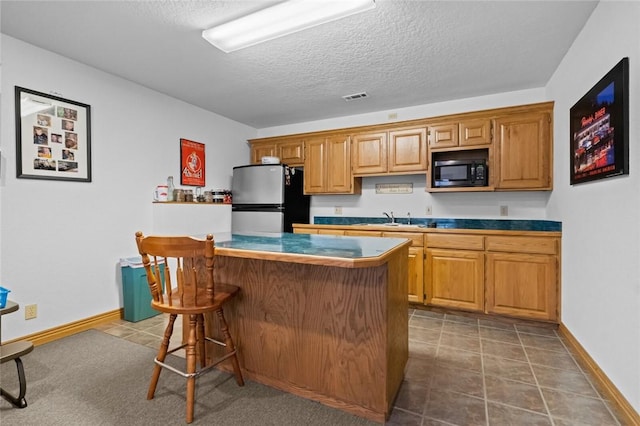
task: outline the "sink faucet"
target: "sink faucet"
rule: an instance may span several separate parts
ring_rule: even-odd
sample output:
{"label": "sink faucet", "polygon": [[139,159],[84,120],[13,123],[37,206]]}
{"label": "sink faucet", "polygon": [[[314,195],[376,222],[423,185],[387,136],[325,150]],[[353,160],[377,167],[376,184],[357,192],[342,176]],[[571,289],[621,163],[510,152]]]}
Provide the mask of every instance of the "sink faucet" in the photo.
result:
{"label": "sink faucet", "polygon": [[409,211],[407,214],[408,220],[407,224],[410,225],[411,225],[411,216]]}
{"label": "sink faucet", "polygon": [[383,213],[391,222],[389,223],[395,223],[395,218],[392,211],[391,210],[390,214],[383,212]]}

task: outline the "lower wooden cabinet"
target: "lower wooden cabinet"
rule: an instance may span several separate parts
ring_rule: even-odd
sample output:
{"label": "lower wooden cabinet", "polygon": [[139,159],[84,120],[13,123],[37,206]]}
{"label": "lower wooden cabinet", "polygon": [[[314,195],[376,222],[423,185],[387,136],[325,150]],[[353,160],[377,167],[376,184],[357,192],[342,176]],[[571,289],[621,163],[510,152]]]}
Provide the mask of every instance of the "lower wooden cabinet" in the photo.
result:
{"label": "lower wooden cabinet", "polygon": [[476,251],[437,249],[427,248],[426,253],[426,304],[482,312],[484,308],[484,253]]}
{"label": "lower wooden cabinet", "polygon": [[432,306],[543,321],[559,322],[560,256],[560,233],[545,233],[510,231],[478,231],[462,232],[455,230],[448,232],[424,230],[386,231],[383,225],[377,230],[355,226],[317,225],[294,225],[294,233],[313,233],[355,236],[367,236],[408,238],[412,240],[412,245],[409,249],[408,278],[408,298],[410,302]]}
{"label": "lower wooden cabinet", "polygon": [[487,236],[486,241],[487,246],[486,263],[487,272],[486,281],[486,309],[488,313],[501,314],[533,319],[555,321],[559,319],[558,309],[559,277],[558,271],[560,244],[559,238],[495,236]]}

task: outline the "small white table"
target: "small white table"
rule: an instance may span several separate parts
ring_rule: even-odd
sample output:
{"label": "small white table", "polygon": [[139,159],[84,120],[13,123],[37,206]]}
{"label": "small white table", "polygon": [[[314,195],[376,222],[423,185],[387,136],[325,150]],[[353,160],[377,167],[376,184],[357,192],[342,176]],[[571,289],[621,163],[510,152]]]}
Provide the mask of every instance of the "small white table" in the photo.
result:
{"label": "small white table", "polygon": [[13,360],[16,362],[20,387],[19,394],[17,397],[12,395],[0,387],[0,395],[10,402],[15,406],[19,408],[24,408],[28,405],[25,398],[26,390],[26,380],[23,365],[20,357],[29,353],[33,350],[33,344],[29,341],[20,341],[14,342],[4,345],[1,344],[1,319],[3,315],[17,311],[20,307],[17,303],[7,300],[5,307],[0,309],[0,364]]}

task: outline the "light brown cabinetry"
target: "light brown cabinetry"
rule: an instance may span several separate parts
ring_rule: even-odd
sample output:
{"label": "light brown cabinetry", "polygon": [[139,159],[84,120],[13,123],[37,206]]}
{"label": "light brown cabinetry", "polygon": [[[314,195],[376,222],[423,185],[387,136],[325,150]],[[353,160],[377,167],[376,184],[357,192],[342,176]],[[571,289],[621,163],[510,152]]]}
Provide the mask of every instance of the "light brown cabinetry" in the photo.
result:
{"label": "light brown cabinetry", "polygon": [[557,320],[558,292],[558,278],[557,274],[558,264],[559,240],[551,238],[488,236],[486,257],[487,279],[486,309],[488,313],[502,314],[533,319],[548,320]]}
{"label": "light brown cabinetry", "polygon": [[426,172],[427,168],[427,158],[426,127],[418,127],[416,128],[400,128],[389,131],[354,134],[352,138],[352,170],[354,175],[369,175],[413,173]]}
{"label": "light brown cabinetry", "polygon": [[500,117],[495,120],[496,136],[496,149],[498,161],[498,166],[495,172],[496,180],[495,189],[544,190],[552,190],[551,131],[551,115],[547,112],[529,112],[504,117]]}
{"label": "light brown cabinetry", "polygon": [[304,166],[304,139],[300,138],[294,139],[271,140],[263,141],[251,141],[251,164],[260,164],[263,156],[275,156],[280,158],[281,163],[294,167]]}
{"label": "light brown cabinetry", "polygon": [[383,232],[382,237],[401,238],[408,238],[412,240],[412,246],[409,247],[408,270],[408,298],[409,302],[418,303],[423,303],[424,299],[424,258],[423,237],[423,233],[397,232]]}
{"label": "light brown cabinetry", "polygon": [[484,308],[484,258],[483,245],[483,237],[474,235],[437,235],[426,234],[426,260],[425,264],[426,304],[482,312]]}
{"label": "light brown cabinetry", "polygon": [[305,194],[352,194],[360,192],[360,181],[354,181],[350,165],[350,137],[343,135],[324,137],[306,140],[305,159],[304,166],[305,170],[304,189]]}
{"label": "light brown cabinetry", "polygon": [[262,157],[267,156],[277,156],[277,151],[275,143],[269,143],[265,144],[257,144],[251,146],[251,164],[261,164]]}
{"label": "light brown cabinetry", "polygon": [[559,282],[560,235],[556,233],[507,231],[477,231],[445,230],[412,229],[388,231],[386,226],[355,226],[294,224],[294,233],[322,233],[352,236],[374,236],[408,238],[412,240],[409,255],[408,297],[410,302],[434,306],[521,318],[559,322]]}
{"label": "light brown cabinetry", "polygon": [[491,120],[487,118],[476,119],[470,118],[468,119],[452,122],[430,124],[428,128],[429,146],[430,150],[448,148],[458,148],[475,147],[481,145],[487,145],[491,144]]}

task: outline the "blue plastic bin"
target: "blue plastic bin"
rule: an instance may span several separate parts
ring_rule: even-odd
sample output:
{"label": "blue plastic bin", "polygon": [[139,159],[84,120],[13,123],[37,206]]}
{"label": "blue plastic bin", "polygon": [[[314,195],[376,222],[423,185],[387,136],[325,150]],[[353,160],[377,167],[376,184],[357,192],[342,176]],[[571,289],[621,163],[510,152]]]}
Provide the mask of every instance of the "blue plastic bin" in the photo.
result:
{"label": "blue plastic bin", "polygon": [[[160,314],[160,312],[155,310],[151,307],[151,302],[152,298],[147,281],[146,273],[140,257],[122,258],[120,262],[122,273],[124,308],[124,320],[132,322],[137,322]],[[164,264],[160,264],[160,273],[164,274]]]}
{"label": "blue plastic bin", "polygon": [[0,308],[4,308],[6,305],[8,294],[11,291],[3,287],[0,287]]}

